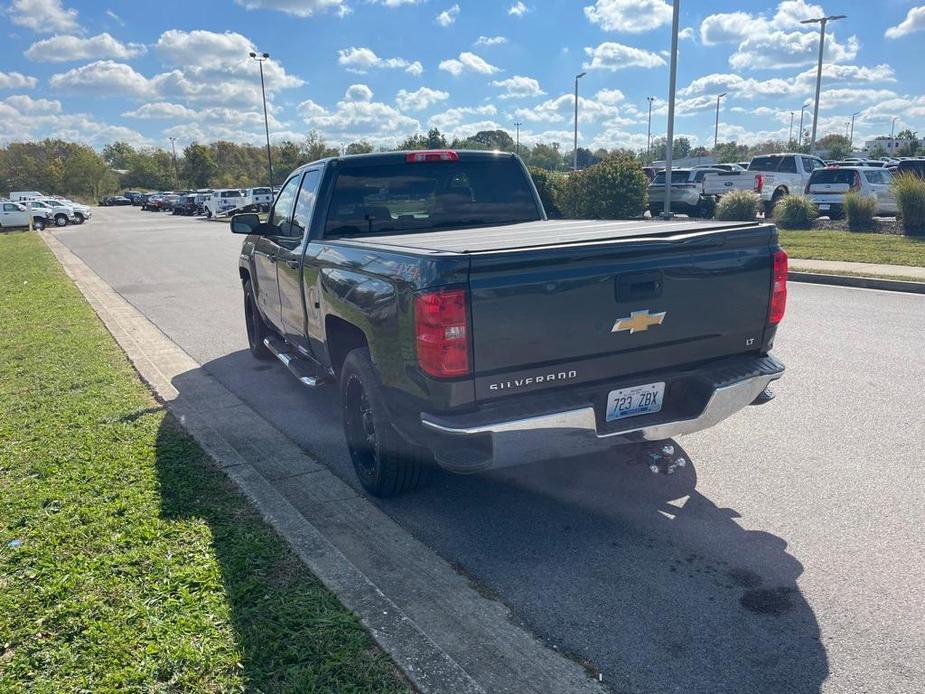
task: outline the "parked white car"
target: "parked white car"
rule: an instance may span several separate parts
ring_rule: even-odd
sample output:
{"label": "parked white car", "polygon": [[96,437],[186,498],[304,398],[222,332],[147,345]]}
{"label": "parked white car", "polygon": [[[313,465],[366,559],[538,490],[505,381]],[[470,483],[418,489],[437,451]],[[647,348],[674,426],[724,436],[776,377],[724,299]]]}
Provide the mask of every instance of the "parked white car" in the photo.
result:
{"label": "parked white car", "polygon": [[[0,205],[0,228],[28,227],[30,211],[25,204],[17,202],[3,201]],[[45,228],[46,224],[51,223],[50,212],[36,208],[31,211],[33,219],[33,225],[35,229],[41,230]]]}
{"label": "parked white car", "polygon": [[66,206],[73,208],[78,225],[89,220],[92,216],[92,208],[84,204],[73,201],[69,199],[55,196],[57,197],[51,198]]}
{"label": "parked white car", "polygon": [[246,190],[245,200],[244,204],[257,206],[259,208],[268,210],[273,202],[274,196],[271,188],[267,187],[259,187]]}
{"label": "parked white car", "polygon": [[14,202],[18,202],[45,197],[40,191],[14,191],[10,193],[10,201]]}
{"label": "parked white car", "polygon": [[69,223],[78,223],[76,214],[73,208],[62,204],[55,200],[41,199],[27,200],[32,205],[33,209],[40,209],[51,213],[51,217],[55,225],[60,227],[65,226]]}
{"label": "parked white car", "polygon": [[227,189],[225,190],[214,190],[210,198],[204,203],[205,214],[207,218],[224,214],[230,210],[246,205],[244,191],[237,189]]}
{"label": "parked white car", "polygon": [[805,190],[807,197],[815,204],[821,215],[825,215],[834,220],[844,217],[844,198],[847,193],[853,191],[877,200],[877,214],[881,216],[892,216],[897,214],[898,208],[891,187],[893,177],[890,172],[882,168],[863,166],[836,166],[813,171]]}

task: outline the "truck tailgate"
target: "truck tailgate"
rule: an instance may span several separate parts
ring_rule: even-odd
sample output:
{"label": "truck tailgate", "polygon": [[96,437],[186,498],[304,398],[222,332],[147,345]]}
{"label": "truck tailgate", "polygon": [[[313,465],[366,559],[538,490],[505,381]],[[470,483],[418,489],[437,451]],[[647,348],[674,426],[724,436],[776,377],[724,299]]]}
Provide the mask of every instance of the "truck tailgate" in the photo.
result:
{"label": "truck tailgate", "polygon": [[477,399],[495,398],[577,383],[614,378],[758,350],[765,330],[771,284],[771,245],[773,226],[752,226],[662,238],[645,237],[594,244],[522,249],[504,253],[475,253],[470,256],[470,279],[473,351]]}

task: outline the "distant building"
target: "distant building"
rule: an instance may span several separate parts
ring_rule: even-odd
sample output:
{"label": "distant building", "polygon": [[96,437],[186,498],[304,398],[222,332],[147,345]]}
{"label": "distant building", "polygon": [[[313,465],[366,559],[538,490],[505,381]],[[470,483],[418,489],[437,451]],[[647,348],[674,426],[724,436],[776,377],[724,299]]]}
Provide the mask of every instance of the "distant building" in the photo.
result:
{"label": "distant building", "polygon": [[894,154],[910,143],[908,139],[895,137],[891,138],[887,136],[880,136],[870,140],[866,141],[864,145],[864,150],[869,153],[875,150],[879,147],[884,149],[888,155]]}

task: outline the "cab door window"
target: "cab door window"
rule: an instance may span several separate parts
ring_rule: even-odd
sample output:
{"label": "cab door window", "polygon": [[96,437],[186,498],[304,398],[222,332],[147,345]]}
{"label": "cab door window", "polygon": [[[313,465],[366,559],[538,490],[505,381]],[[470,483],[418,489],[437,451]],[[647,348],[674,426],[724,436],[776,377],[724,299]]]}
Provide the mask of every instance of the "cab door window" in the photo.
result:
{"label": "cab door window", "polygon": [[281,236],[290,236],[290,222],[299,182],[300,175],[295,175],[287,181],[280,192],[272,209],[269,220],[269,224],[272,228],[271,234]]}

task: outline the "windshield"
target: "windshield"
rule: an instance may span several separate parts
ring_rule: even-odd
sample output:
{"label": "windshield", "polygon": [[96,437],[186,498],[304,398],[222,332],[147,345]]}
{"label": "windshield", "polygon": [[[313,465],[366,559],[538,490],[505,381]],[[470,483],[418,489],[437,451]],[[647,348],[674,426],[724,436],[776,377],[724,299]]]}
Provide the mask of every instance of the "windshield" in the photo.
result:
{"label": "windshield", "polygon": [[[689,173],[686,171],[680,171],[676,170],[672,172],[672,179],[671,177],[672,184],[688,182]],[[660,171],[655,177],[653,181],[654,184],[665,184],[665,171]]]}
{"label": "windshield", "polygon": [[531,188],[519,165],[512,159],[494,160],[390,164],[343,169],[338,175],[328,214],[326,236],[337,236],[374,233],[393,233],[514,223],[539,220],[540,216]]}

